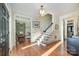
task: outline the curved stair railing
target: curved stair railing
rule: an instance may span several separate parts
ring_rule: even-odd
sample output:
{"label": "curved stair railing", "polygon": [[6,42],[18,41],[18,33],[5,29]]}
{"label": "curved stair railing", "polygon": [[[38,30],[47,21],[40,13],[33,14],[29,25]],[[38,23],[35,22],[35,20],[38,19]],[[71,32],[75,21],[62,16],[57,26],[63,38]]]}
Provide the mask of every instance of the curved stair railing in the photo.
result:
{"label": "curved stair railing", "polygon": [[[42,33],[37,39],[37,42],[38,46],[43,45],[41,46],[46,46],[46,43],[43,42],[46,41],[45,38],[46,37],[49,35],[47,32],[51,27],[53,24],[52,22]],[[51,33],[50,32],[50,34],[51,34]]]}

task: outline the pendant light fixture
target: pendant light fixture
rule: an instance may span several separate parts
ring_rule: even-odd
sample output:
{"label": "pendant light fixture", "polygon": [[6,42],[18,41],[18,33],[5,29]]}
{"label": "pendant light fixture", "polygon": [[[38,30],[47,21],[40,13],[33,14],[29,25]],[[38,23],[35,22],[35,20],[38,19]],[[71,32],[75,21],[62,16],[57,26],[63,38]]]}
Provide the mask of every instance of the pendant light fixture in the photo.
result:
{"label": "pendant light fixture", "polygon": [[46,15],[45,14],[44,6],[42,4],[40,10],[40,15],[42,16]]}

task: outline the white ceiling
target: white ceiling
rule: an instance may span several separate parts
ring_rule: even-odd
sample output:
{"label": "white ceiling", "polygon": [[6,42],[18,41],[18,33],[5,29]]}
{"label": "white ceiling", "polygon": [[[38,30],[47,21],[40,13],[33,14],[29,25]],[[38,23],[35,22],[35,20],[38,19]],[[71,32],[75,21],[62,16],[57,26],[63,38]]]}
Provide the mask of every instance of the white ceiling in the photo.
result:
{"label": "white ceiling", "polygon": [[44,5],[45,10],[52,10],[53,12],[54,13],[58,15],[61,15],[71,12],[78,10],[79,10],[79,4],[77,3],[15,3],[11,4],[12,7],[15,12],[17,12],[21,13],[25,15],[31,15],[29,16],[36,15],[39,13],[40,6],[43,5]]}

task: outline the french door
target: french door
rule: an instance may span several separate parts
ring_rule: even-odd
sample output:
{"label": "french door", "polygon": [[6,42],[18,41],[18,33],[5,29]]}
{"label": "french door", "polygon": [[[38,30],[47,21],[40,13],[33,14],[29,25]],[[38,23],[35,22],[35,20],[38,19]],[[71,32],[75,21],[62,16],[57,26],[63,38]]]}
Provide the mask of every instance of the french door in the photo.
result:
{"label": "french door", "polygon": [[9,16],[8,11],[5,5],[6,4],[0,3],[0,51],[2,52],[0,52],[2,56],[10,55],[9,54]]}

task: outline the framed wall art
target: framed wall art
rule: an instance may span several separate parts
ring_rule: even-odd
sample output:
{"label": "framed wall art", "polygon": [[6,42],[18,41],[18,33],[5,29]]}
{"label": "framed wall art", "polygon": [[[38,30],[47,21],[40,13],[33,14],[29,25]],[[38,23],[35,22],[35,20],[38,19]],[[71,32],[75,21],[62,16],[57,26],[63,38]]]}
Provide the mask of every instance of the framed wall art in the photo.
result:
{"label": "framed wall art", "polygon": [[40,28],[40,21],[33,21],[32,24],[33,28]]}

